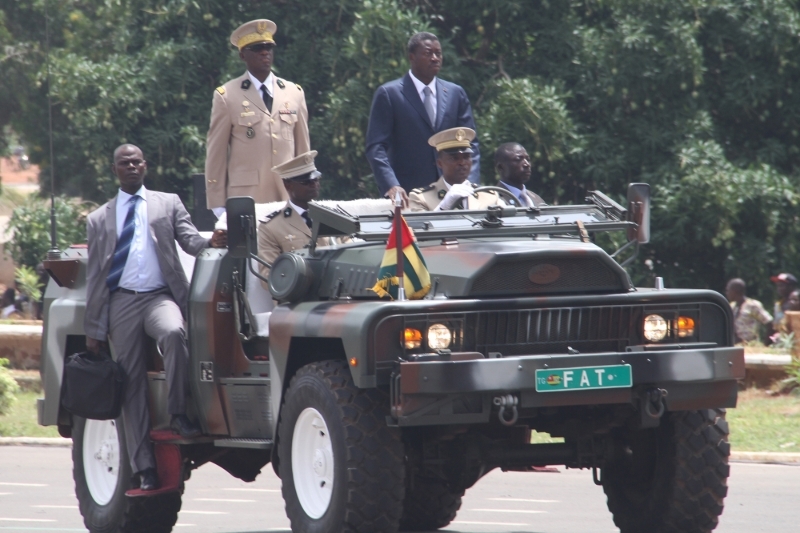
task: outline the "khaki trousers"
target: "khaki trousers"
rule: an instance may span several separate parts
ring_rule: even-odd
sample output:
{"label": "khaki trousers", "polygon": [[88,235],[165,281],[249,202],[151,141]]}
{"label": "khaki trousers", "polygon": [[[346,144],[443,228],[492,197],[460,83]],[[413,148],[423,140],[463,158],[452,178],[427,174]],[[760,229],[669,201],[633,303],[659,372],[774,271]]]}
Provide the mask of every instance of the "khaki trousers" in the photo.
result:
{"label": "khaki trousers", "polygon": [[179,307],[173,299],[167,288],[159,291],[143,294],[128,294],[117,291],[110,296],[109,321],[110,338],[117,360],[126,372],[127,380],[122,409],[123,423],[129,459],[134,473],[157,466],[149,438],[150,422],[146,363],[147,357],[147,337],[155,338],[164,362],[168,387],[168,413],[173,414],[185,414],[188,379],[188,352],[183,318]]}

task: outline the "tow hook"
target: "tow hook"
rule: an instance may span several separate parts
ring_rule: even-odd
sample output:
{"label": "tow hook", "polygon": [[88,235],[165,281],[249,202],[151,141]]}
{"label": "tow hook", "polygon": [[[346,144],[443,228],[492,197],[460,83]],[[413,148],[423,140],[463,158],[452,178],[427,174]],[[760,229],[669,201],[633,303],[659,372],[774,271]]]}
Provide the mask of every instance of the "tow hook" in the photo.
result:
{"label": "tow hook", "polygon": [[[512,426],[518,421],[518,412],[517,407],[519,400],[515,395],[510,394],[506,395],[493,397],[493,404],[499,407],[498,416],[500,423],[506,426]],[[511,417],[506,419],[505,413],[507,407],[511,412]]]}
{"label": "tow hook", "polygon": [[660,388],[650,388],[643,393],[641,400],[643,414],[641,420],[643,427],[654,427],[658,425],[660,418],[664,415],[666,408],[666,398],[668,395],[668,391]]}

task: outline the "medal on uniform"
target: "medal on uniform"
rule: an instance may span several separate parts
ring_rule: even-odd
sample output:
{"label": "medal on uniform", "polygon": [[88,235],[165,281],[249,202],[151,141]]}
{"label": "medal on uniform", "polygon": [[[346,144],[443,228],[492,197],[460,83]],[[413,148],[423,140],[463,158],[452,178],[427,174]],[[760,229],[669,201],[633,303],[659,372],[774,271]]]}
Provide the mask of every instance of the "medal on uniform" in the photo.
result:
{"label": "medal on uniform", "polygon": [[438,198],[441,199],[445,198],[446,192],[443,188],[442,190],[439,190],[438,194]]}
{"label": "medal on uniform", "polygon": [[246,134],[247,138],[252,138],[255,136],[255,132],[253,128],[252,127],[248,127],[246,131]]}

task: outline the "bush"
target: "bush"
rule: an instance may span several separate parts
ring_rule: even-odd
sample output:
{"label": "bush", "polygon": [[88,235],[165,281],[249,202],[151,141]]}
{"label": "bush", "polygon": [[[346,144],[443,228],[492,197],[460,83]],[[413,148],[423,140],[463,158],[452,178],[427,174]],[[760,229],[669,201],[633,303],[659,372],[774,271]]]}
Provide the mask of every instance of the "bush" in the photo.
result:
{"label": "bush", "polygon": [[19,387],[15,380],[11,375],[7,368],[9,364],[8,359],[0,358],[0,415],[4,415],[16,400],[14,395],[19,391]]}
{"label": "bush", "polygon": [[[50,247],[50,201],[31,196],[25,203],[14,210],[10,218],[6,232],[14,234],[6,246],[16,265],[34,268],[44,259]],[[57,244],[62,251],[73,244],[86,242],[86,216],[94,204],[63,197],[57,197],[55,202],[57,222]]]}

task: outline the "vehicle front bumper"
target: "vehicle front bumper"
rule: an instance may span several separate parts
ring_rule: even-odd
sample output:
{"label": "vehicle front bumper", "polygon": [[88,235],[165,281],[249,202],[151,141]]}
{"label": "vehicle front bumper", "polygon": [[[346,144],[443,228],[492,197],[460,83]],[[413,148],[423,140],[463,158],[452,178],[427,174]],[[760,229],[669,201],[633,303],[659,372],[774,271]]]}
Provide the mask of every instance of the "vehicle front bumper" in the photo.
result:
{"label": "vehicle front bumper", "polygon": [[[446,421],[452,423],[473,423],[488,420],[491,399],[496,395],[517,394],[520,409],[543,407],[633,403],[643,391],[654,387],[666,390],[666,409],[674,411],[710,408],[735,407],[739,380],[745,377],[744,350],[737,347],[581,354],[533,355],[487,359],[411,362],[401,362],[391,388],[393,412],[401,425],[426,425]],[[560,369],[625,364],[631,365],[633,384],[631,388],[572,390],[557,392],[536,392],[535,381],[537,369]],[[481,404],[480,414],[476,408],[477,403]]]}

